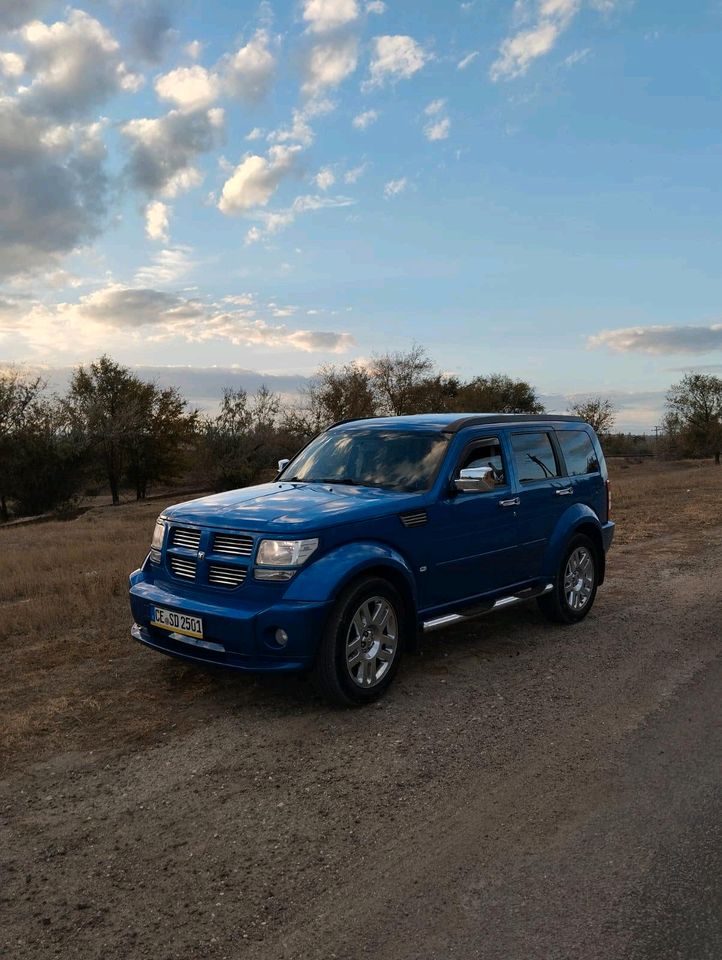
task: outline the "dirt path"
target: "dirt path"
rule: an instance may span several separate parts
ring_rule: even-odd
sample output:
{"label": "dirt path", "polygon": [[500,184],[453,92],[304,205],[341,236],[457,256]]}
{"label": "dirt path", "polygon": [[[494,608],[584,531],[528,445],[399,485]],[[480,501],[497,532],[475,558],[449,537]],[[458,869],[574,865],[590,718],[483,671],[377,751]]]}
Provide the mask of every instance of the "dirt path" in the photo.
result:
{"label": "dirt path", "polygon": [[[151,744],[127,743],[119,726],[115,747],[81,755],[65,753],[8,775],[0,784],[2,852],[0,955],[15,958],[269,958],[387,958],[391,960],[534,960],[608,958],[705,960],[722,956],[719,844],[722,674],[720,656],[722,527],[618,548],[592,615],[580,626],[564,630],[544,624],[534,607],[494,616],[429,639],[423,656],[408,658],[387,700],[369,710],[334,713],[316,702],[302,680],[259,681],[223,676],[190,703],[179,703],[180,725],[170,713]],[[160,682],[174,666],[138,649]]]}

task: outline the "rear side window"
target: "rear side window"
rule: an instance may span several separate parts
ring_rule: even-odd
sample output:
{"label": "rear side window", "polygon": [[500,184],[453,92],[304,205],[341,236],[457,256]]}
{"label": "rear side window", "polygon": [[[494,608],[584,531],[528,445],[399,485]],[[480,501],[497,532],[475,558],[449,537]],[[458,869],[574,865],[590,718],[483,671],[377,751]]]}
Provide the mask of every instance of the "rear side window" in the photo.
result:
{"label": "rear side window", "polygon": [[559,468],[549,435],[545,432],[513,434],[511,438],[516,471],[520,482],[529,482],[554,478],[560,475]]}
{"label": "rear side window", "polygon": [[599,472],[600,468],[599,462],[590,437],[585,431],[570,430],[557,431],[557,437],[561,447],[569,476],[580,476]]}

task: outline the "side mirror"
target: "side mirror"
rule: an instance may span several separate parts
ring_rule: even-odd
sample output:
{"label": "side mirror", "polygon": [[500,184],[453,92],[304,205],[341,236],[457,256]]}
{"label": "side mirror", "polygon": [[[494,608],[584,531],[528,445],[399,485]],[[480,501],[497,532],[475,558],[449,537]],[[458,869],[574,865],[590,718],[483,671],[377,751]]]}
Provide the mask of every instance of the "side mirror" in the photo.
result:
{"label": "side mirror", "polygon": [[493,490],[495,485],[494,480],[494,472],[492,468],[487,466],[462,469],[458,478],[454,479],[454,485],[456,490],[463,493],[482,492],[487,492]]}
{"label": "side mirror", "polygon": [[281,473],[287,467],[291,460],[287,458],[285,459],[280,459],[278,462],[278,472]]}

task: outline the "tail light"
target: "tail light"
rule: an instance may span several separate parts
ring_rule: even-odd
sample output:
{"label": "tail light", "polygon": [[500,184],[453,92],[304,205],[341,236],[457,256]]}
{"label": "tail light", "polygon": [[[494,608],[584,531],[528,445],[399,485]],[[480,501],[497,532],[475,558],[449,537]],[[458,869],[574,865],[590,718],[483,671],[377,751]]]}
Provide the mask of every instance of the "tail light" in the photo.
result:
{"label": "tail light", "polygon": [[612,500],[610,480],[608,478],[605,485],[606,487],[606,496],[607,516],[607,520],[611,519]]}

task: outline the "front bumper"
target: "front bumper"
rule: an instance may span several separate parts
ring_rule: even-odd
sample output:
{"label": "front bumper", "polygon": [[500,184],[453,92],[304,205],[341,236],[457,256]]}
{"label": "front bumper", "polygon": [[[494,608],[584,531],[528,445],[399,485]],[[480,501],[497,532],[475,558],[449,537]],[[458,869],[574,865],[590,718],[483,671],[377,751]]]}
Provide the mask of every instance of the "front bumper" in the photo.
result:
{"label": "front bumper", "polygon": [[[250,672],[289,672],[307,670],[312,664],[318,642],[325,624],[330,604],[283,601],[261,607],[247,602],[245,606],[234,601],[233,605],[221,606],[215,596],[210,600],[186,597],[153,582],[140,570],[131,575],[130,604],[135,622],[130,633],[139,642],[155,650],[190,661],[217,665]],[[203,619],[204,639],[198,640],[152,626],[153,606],[160,606],[180,613],[198,616]],[[280,627],[288,636],[288,642],[281,648],[274,636]]]}

